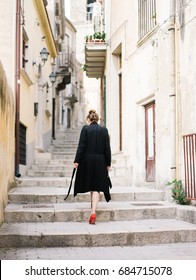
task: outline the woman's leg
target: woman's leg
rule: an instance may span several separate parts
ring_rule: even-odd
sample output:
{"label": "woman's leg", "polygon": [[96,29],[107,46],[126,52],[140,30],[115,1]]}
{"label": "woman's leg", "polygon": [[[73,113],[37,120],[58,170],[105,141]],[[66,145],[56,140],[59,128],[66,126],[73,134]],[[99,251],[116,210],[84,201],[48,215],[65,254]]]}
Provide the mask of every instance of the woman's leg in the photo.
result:
{"label": "woman's leg", "polygon": [[93,192],[91,192],[91,214],[95,214],[97,206],[98,206],[99,201],[100,197],[100,193],[95,191]]}
{"label": "woman's leg", "polygon": [[93,196],[93,192],[92,191],[90,192],[91,196],[91,210],[92,208],[92,204]]}

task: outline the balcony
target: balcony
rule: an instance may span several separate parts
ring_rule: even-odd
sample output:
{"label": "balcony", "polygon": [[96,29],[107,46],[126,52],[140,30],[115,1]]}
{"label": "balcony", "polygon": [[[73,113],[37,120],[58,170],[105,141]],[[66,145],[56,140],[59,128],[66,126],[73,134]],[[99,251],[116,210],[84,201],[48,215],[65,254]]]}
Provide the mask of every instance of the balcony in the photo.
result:
{"label": "balcony", "polygon": [[[105,64],[106,58],[106,48],[107,46],[105,41],[105,37],[103,38],[96,38],[95,34],[92,36],[87,36],[85,46],[85,69],[87,77],[92,78],[102,78],[104,75]],[[90,37],[94,37],[94,39],[92,38]]]}
{"label": "balcony", "polygon": [[71,62],[69,51],[67,49],[67,52],[62,52],[60,53],[58,58],[57,59],[57,69],[56,73],[58,78],[57,90],[60,90],[58,91],[65,89],[66,85],[66,84],[70,84],[71,80],[71,72],[70,68]]}

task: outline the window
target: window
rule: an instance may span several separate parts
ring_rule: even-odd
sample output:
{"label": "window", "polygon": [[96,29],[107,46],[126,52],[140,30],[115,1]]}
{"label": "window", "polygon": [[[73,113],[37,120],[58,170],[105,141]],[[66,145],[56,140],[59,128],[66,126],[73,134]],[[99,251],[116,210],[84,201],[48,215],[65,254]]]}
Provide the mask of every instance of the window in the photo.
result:
{"label": "window", "polygon": [[93,3],[97,1],[95,0],[87,0],[87,16],[86,20],[88,21],[92,21],[93,11]]}
{"label": "window", "polygon": [[148,33],[156,26],[156,0],[138,0],[138,22],[139,40],[141,39]]}
{"label": "window", "polygon": [[23,35],[22,50],[22,68],[26,69],[25,68],[25,66],[28,61],[26,58],[27,55],[28,41],[29,40],[26,32],[24,28],[23,29]]}

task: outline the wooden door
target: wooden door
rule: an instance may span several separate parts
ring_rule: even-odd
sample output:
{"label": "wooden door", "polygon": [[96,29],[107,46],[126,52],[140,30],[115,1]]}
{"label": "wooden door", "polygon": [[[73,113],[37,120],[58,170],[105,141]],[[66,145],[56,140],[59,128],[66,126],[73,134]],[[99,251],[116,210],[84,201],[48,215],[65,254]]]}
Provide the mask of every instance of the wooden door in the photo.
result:
{"label": "wooden door", "polygon": [[155,157],[156,153],[155,148],[156,147],[155,142],[155,104],[154,102],[145,106],[145,129],[146,149],[146,181],[150,182],[154,182],[155,180]]}

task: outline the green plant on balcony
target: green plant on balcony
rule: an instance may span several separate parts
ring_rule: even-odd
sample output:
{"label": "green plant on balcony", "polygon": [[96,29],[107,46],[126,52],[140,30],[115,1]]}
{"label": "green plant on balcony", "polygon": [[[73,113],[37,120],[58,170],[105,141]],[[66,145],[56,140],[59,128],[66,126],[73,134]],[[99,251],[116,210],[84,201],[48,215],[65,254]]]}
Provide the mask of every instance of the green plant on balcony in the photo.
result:
{"label": "green plant on balcony", "polygon": [[82,66],[82,70],[85,72],[87,69],[87,65],[84,63]]}
{"label": "green plant on balcony", "polygon": [[86,42],[94,42],[98,41],[105,42],[105,39],[106,35],[104,31],[100,32],[97,32],[92,35],[86,35],[84,38]]}
{"label": "green plant on balcony", "polygon": [[93,34],[93,38],[96,40],[106,41],[105,40],[105,32],[103,31],[101,32],[97,32]]}
{"label": "green plant on balcony", "polygon": [[172,181],[167,183],[167,185],[173,185],[172,190],[172,196],[176,202],[177,203],[182,205],[186,205],[190,204],[190,200],[187,199],[186,196],[182,183],[182,181],[180,180],[175,179]]}
{"label": "green plant on balcony", "polygon": [[102,40],[105,42],[106,33],[103,31],[102,32]]}
{"label": "green plant on balcony", "polygon": [[84,38],[86,42],[91,42],[93,39],[93,35],[86,35]]}
{"label": "green plant on balcony", "polygon": [[97,32],[93,34],[93,38],[96,39],[102,39],[102,35],[101,32]]}

